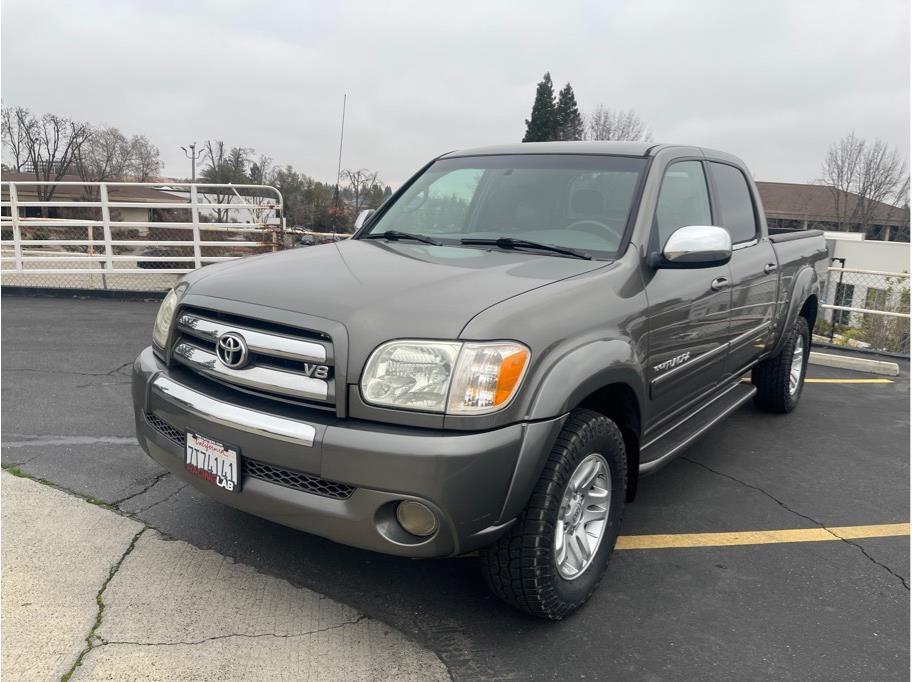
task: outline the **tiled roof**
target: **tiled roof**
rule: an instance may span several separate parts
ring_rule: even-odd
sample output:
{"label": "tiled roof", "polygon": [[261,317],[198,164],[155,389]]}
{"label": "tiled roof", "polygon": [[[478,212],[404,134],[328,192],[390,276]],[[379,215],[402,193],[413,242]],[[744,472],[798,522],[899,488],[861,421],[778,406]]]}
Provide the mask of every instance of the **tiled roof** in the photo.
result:
{"label": "tiled roof", "polygon": [[[127,186],[111,186],[108,190],[109,201],[188,203],[186,198],[151,187]],[[54,191],[53,200],[63,201],[85,199],[85,186],[67,185],[58,186]],[[29,182],[36,182],[35,174],[16,172],[8,172],[4,171],[2,175],[2,181]],[[32,200],[37,196],[34,185],[17,185],[17,195],[21,198],[27,197]],[[81,178],[75,175],[66,175],[59,180],[67,182],[82,182]],[[4,187],[3,194],[6,201],[8,193]]]}

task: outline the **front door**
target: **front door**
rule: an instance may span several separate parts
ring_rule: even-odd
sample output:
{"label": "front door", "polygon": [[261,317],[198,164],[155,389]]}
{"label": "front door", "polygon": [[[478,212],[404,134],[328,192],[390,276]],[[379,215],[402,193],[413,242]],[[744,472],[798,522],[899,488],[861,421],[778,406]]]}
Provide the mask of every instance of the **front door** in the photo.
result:
{"label": "front door", "polygon": [[[729,265],[715,267],[692,269],[650,269],[646,274],[646,294],[648,302],[649,338],[646,374],[650,399],[647,429],[651,429],[696,403],[723,380],[728,339],[731,291],[727,286],[731,278]],[[681,160],[669,165],[664,175],[655,213],[651,248],[660,250],[673,232],[683,226],[712,224],[708,187],[703,164],[700,160]]]}

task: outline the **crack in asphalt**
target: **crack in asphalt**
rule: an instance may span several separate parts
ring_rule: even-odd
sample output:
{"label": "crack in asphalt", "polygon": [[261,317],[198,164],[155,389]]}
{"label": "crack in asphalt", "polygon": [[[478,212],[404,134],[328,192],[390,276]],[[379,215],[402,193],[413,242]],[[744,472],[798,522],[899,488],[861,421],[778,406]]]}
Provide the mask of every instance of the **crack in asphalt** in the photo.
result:
{"label": "crack in asphalt", "polygon": [[44,478],[38,477],[20,470],[18,465],[4,462],[0,467],[4,471],[14,476],[21,477],[63,492],[83,500],[88,503],[108,509],[119,513],[118,509],[108,502],[90,495],[82,493]]}
{"label": "crack in asphalt", "polygon": [[113,501],[111,505],[118,506],[124,502],[139,496],[147,492],[164,478],[169,475],[169,471],[163,471],[155,476],[150,483],[137,492]]}
{"label": "crack in asphalt", "polygon": [[89,383],[85,384],[75,385],[74,388],[87,388],[91,387],[112,386],[118,386],[129,385],[132,383],[130,379],[127,379],[123,381],[118,381],[95,383]]}
{"label": "crack in asphalt", "polygon": [[717,475],[731,480],[743,486],[759,492],[787,511],[814,524],[824,530],[835,538],[857,549],[871,562],[899,580],[903,587],[908,591],[910,587],[908,581],[888,566],[872,557],[863,546],[838,534],[824,524],[813,518],[796,510],[764,489],[746,482],[732,475],[720,471],[682,455],[681,459]]}
{"label": "crack in asphalt", "polygon": [[43,456],[46,453],[40,453],[27,459],[14,462],[3,461],[4,468],[15,467],[20,467],[29,463]]}
{"label": "crack in asphalt", "polygon": [[[154,476],[152,480],[139,491],[109,502],[84,494],[48,480],[34,477],[25,472],[21,472],[22,476],[61,490],[95,504],[100,504],[115,510],[130,518],[134,518],[154,507],[171,499],[188,486],[184,484],[161,499],[134,511],[121,510],[120,505],[125,502],[140,496],[148,492],[164,479],[170,475],[170,471],[162,471]],[[118,443],[123,440],[133,443],[136,439],[129,438],[119,439],[115,437],[102,438],[76,437],[67,437],[59,439],[34,437],[34,439],[20,442],[4,443],[2,447],[20,447],[32,444],[43,445],[74,444],[92,444],[100,442],[114,442]],[[26,464],[43,455],[36,455],[33,457],[19,462],[4,462],[2,467],[6,470]],[[31,438],[31,436],[18,436],[20,437]]]}
{"label": "crack in asphalt", "polygon": [[51,374],[55,375],[66,374],[78,376],[99,377],[113,376],[122,370],[133,364],[134,360],[130,360],[106,372],[81,372],[56,368],[52,369],[25,367],[3,367],[2,373],[30,373]]}
{"label": "crack in asphalt", "polygon": [[150,642],[107,640],[99,637],[100,643],[94,647],[118,645],[126,645],[156,647],[179,646],[194,646],[217,640],[236,638],[254,639],[267,637],[279,639],[289,639],[309,636],[356,625],[368,617],[363,614],[352,620],[347,621],[335,625],[298,633],[280,634],[268,632],[251,634],[245,633],[231,633],[220,635],[215,635],[198,640],[190,641],[180,641]]}
{"label": "crack in asphalt", "polygon": [[125,551],[111,567],[107,577],[96,594],[97,611],[95,620],[85,639],[86,645],[79,654],[73,665],[61,678],[61,682],[68,682],[89,652],[98,647],[100,638],[95,635],[103,620],[105,605],[103,596],[108,586],[119,570],[126,558],[133,552],[140,537],[149,528],[145,526],[134,535]]}
{"label": "crack in asphalt", "polygon": [[172,499],[186,488],[189,484],[184,483],[181,486],[165,497],[149,505],[134,512],[125,512],[132,518],[144,513],[157,506]]}

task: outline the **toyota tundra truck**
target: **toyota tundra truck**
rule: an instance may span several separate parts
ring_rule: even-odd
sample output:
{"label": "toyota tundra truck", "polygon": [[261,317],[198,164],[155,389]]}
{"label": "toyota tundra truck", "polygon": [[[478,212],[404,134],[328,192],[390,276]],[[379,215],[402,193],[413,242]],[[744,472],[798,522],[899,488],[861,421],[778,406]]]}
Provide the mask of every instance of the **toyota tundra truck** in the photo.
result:
{"label": "toyota tundra truck", "polygon": [[346,545],[406,557],[447,557],[479,550],[488,584],[501,599],[531,614],[559,621],[587,602],[603,575],[640,477],[657,471],[718,422],[751,399],[765,411],[791,413],[801,396],[827,252],[821,232],[768,230],[758,191],[745,165],[736,156],[699,147],[632,142],[558,142],[520,144],[447,153],[426,164],[377,210],[360,214],[351,240],[215,264],[190,273],[165,296],[153,325],[152,344],[134,361],[132,389],[138,440],[147,454],[178,478],[221,503]]}

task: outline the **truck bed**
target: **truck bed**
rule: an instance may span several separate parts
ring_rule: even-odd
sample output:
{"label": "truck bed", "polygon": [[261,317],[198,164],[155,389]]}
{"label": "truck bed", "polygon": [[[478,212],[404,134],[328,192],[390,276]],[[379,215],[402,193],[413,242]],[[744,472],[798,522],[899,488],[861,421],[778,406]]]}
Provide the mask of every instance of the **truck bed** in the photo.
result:
{"label": "truck bed", "polygon": [[805,230],[782,228],[770,228],[768,230],[770,241],[774,243],[782,243],[784,242],[810,238],[824,235],[821,230]]}

